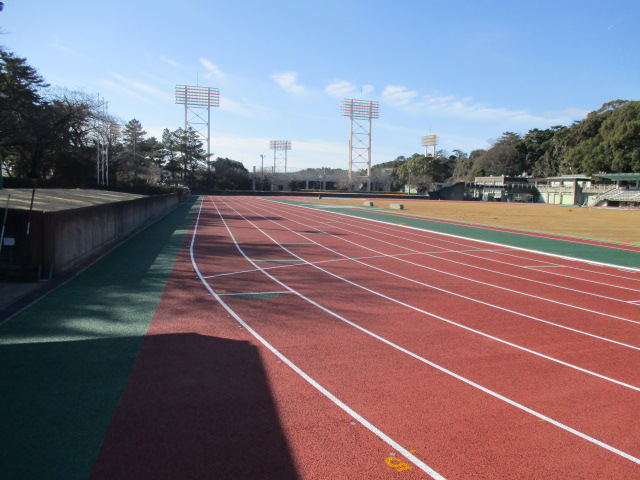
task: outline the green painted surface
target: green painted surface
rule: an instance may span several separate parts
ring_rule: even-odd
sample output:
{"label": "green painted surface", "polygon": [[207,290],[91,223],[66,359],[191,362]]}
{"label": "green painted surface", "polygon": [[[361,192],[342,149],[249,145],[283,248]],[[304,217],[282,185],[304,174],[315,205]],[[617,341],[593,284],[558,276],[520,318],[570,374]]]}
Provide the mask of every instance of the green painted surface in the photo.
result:
{"label": "green painted surface", "polygon": [[0,410],[2,417],[0,428],[0,479],[79,479],[88,477],[158,302],[194,214],[196,197],[127,241],[89,268],[0,327]]}
{"label": "green painted surface", "polygon": [[[516,247],[534,250],[581,259],[620,266],[640,268],[640,253],[552,238],[546,238],[530,235],[525,232],[521,234],[497,231],[489,228],[483,228],[471,225],[457,225],[425,219],[419,217],[397,216],[365,210],[355,207],[348,209],[343,207],[335,209],[336,213],[346,214],[356,217],[382,221],[392,224],[403,225],[443,233]],[[314,204],[280,199],[272,199],[270,200],[316,208]],[[322,210],[334,211],[323,204]]]}

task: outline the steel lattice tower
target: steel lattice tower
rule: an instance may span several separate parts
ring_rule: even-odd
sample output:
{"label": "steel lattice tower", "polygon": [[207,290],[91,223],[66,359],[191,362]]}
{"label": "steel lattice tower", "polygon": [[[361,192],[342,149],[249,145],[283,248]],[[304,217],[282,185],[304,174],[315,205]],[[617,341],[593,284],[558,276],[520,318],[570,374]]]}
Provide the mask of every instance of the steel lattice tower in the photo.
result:
{"label": "steel lattice tower", "polygon": [[354,169],[361,170],[366,167],[367,175],[367,190],[371,191],[371,135],[372,119],[379,117],[379,106],[378,102],[348,99],[344,99],[342,103],[342,115],[350,118],[349,164],[349,183],[353,184],[353,173]]}
{"label": "steel lattice tower", "polygon": [[291,141],[287,140],[271,140],[270,143],[270,147],[274,152],[274,160],[273,173],[282,172],[287,173],[287,151],[291,149]]}
{"label": "steel lattice tower", "polygon": [[203,140],[207,146],[207,166],[209,169],[211,152],[210,137],[211,107],[219,107],[219,89],[215,88],[183,85],[176,85],[175,90],[175,103],[185,105],[185,132],[190,126]]}
{"label": "steel lattice tower", "polygon": [[436,147],[438,143],[438,135],[434,134],[431,134],[422,136],[422,144],[425,148],[425,158],[429,153],[429,147],[433,147],[433,157],[435,160],[436,152]]}

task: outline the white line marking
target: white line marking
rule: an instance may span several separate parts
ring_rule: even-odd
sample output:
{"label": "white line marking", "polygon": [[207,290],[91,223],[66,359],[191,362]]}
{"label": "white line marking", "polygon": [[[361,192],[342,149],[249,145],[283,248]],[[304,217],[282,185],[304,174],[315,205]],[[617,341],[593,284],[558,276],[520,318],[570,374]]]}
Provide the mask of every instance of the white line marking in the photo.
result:
{"label": "white line marking", "polygon": [[[566,261],[577,262],[599,266],[603,266],[636,273],[640,272],[640,268],[624,266],[565,256],[542,251],[533,250],[521,247],[513,246],[485,240],[467,238],[452,234],[419,228],[403,224],[397,226],[420,232],[433,234],[437,236],[443,236],[458,239],[463,239],[467,241],[481,243],[507,249],[522,251],[539,255],[562,259]],[[367,218],[358,217],[340,212],[329,212],[333,214],[347,217],[352,219],[365,220],[371,222],[379,223],[387,226],[396,224],[387,221]],[[292,206],[318,212],[318,210],[306,205],[288,204]],[[272,202],[276,202],[272,199],[264,199]],[[278,202],[277,205],[283,205]]]}
{"label": "white line marking", "polygon": [[[382,232],[378,232],[383,235],[404,240],[418,244],[422,246],[426,245],[432,247],[440,248],[445,251],[435,254],[431,254],[421,251],[376,238],[377,241],[399,248],[431,256],[452,263],[475,269],[486,271],[500,275],[514,278],[566,290],[603,298],[614,301],[627,302],[618,298],[611,297],[554,284],[495,270],[491,270],[483,267],[454,260],[450,258],[442,258],[438,255],[449,253],[458,253],[475,258],[480,258],[488,262],[488,259],[458,250],[452,250],[448,248],[436,246],[432,244],[417,240],[410,239],[398,235]],[[367,238],[375,238],[364,234],[350,230],[342,226],[340,229],[347,232]],[[636,292],[639,290],[617,285],[611,285],[605,284],[611,288],[617,288]],[[580,281],[602,285],[602,283],[595,281],[581,278]],[[494,263],[501,263],[518,268],[518,265],[506,262],[494,261]],[[497,288],[504,288],[497,285],[481,282],[487,285]],[[447,272],[436,269],[432,269],[444,274],[453,275]],[[546,272],[550,275],[559,275],[552,272]],[[554,301],[549,299],[543,299],[547,301]],[[357,224],[351,226],[357,228]],[[523,292],[519,294],[529,295]],[[422,267],[431,269],[431,267]],[[459,278],[468,278],[460,276]]]}
{"label": "white line marking", "polygon": [[[640,347],[635,346],[580,330],[509,309],[444,289],[422,282],[390,272],[386,270],[361,262],[356,258],[350,258],[315,241],[320,246],[328,250],[349,260],[355,261],[368,267],[400,278],[410,282],[424,286],[471,301],[526,318],[563,329],[635,350],[640,350]],[[495,287],[511,292],[520,294],[542,300],[560,304],[568,307],[590,311],[590,312],[626,321],[632,323],[640,323],[623,317],[619,317],[604,313],[592,311],[568,304],[547,299],[520,292],[503,287]],[[468,280],[485,285],[494,286],[484,282],[452,274],[400,258],[400,255],[406,255],[408,254],[388,255],[405,263],[423,268],[437,271],[441,273]],[[346,242],[377,253],[383,256],[387,256],[384,253],[362,246],[343,237],[339,236],[337,238]],[[308,264],[317,268],[317,263],[307,262]],[[438,318],[442,318],[428,312],[423,312]],[[302,233],[296,233],[301,237],[306,238]],[[468,329],[470,327],[465,327],[454,322],[454,324]],[[306,227],[306,225],[296,221],[292,220],[293,221]],[[333,274],[323,269],[328,274],[333,275]],[[260,214],[254,210],[252,210],[253,213]],[[293,253],[287,250],[290,254],[294,255]],[[478,333],[485,335],[481,332]]]}
{"label": "white line marking", "polygon": [[[640,465],[640,459],[568,426],[491,390],[456,373],[430,361],[354,323],[321,305],[293,289],[268,273],[264,272],[269,278],[325,312],[382,342],[452,377],[504,402],[577,436],[626,459]],[[212,202],[227,229],[240,253],[251,263],[235,240],[224,218],[213,201]],[[254,333],[258,339],[275,352],[278,352],[256,333]],[[253,332],[240,318],[233,314],[235,318]],[[413,462],[413,456],[407,456],[408,451],[401,452]],[[267,238],[268,235],[262,232]],[[309,377],[310,384],[312,379]]]}
{"label": "white line marking", "polygon": [[[452,325],[531,354],[601,379],[640,392],[640,387],[635,386],[600,374],[530,349],[472,328],[406,303],[351,281],[311,263],[306,262],[311,266],[342,281],[392,302]],[[640,347],[626,344],[613,340],[591,334],[560,325],[499,307],[493,306],[495,308],[526,317],[537,321],[555,326],[601,340],[639,351]],[[237,214],[277,245],[289,253],[294,254],[281,245],[267,233],[258,227],[236,210],[230,207]],[[353,260],[363,265],[399,278],[429,287],[428,285],[394,273]],[[343,255],[325,246],[319,244],[317,245],[339,255]],[[476,302],[490,306],[492,305],[475,300]],[[256,215],[261,215],[254,210],[249,210]],[[278,222],[262,217],[281,226]],[[439,288],[431,287],[444,292],[448,291]],[[468,298],[459,294],[453,294],[464,298]],[[302,261],[306,260],[296,255]],[[295,233],[292,229],[285,228]]]}
{"label": "white line marking", "polygon": [[[497,285],[450,273],[446,271],[422,265],[421,268],[435,271],[443,274],[448,275],[500,289],[552,303],[589,312],[632,323],[640,324],[640,322],[622,317],[597,311],[547,298],[541,297],[523,292],[510,289]],[[450,259],[444,259],[436,255],[423,252],[365,235],[361,233],[351,231],[346,228],[342,227],[341,230],[363,237],[377,240],[378,242],[387,244],[395,247],[430,256],[443,260],[476,269],[487,270],[472,264],[468,264]],[[600,297],[610,300],[628,304],[626,300],[604,296],[590,292],[586,292],[557,285],[538,281],[501,272],[490,270],[488,271],[501,275],[513,277],[531,282],[539,283],[556,288],[577,292],[582,294]],[[386,234],[384,235],[405,239],[397,235]],[[456,251],[446,250],[442,253],[450,253]],[[613,288],[621,288],[626,289],[625,287],[611,286]],[[332,212],[337,215],[344,215],[336,212]],[[305,223],[297,222],[303,225],[307,226]],[[410,240],[419,243],[424,245],[424,243]],[[473,257],[477,256],[466,254]],[[426,244],[432,246],[434,245]]]}
{"label": "white line marking", "polygon": [[[191,262],[202,283],[226,311],[261,343],[305,380],[324,395],[336,405],[390,446],[397,450],[416,466],[436,480],[447,480],[428,465],[414,455],[408,450],[383,432],[339,399],[296,365],[254,330],[224,302],[220,296],[211,287],[200,272],[194,257],[193,248],[199,223],[203,199],[198,214],[190,247]],[[214,205],[230,236],[233,240],[239,252],[251,263],[264,274],[270,277],[270,275],[255,264],[247,257],[237,243],[224,218],[215,204]],[[293,293],[297,293],[287,287],[282,285]]]}
{"label": "white line marking", "polygon": [[254,295],[257,296],[261,295],[284,294],[289,294],[292,292],[288,291],[271,291],[269,292],[231,292],[223,293],[215,292],[220,296],[250,296]]}

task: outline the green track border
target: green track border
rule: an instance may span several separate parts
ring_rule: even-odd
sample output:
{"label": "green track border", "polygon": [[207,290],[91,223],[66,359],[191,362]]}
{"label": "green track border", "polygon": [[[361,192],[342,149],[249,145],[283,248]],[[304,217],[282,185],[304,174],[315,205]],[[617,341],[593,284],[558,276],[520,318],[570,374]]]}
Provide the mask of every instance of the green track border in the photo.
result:
{"label": "green track border", "polygon": [[380,221],[391,224],[409,226],[415,228],[499,244],[573,258],[623,267],[640,268],[640,253],[619,249],[615,243],[611,243],[611,247],[600,246],[568,240],[535,236],[527,232],[517,233],[494,230],[489,226],[482,227],[478,226],[454,224],[412,216],[398,216],[373,210],[369,210],[365,207],[355,207],[347,208],[343,205],[334,208],[295,200],[267,198],[271,201],[286,203],[346,215]]}
{"label": "green track border", "polygon": [[196,211],[197,197],[193,197],[178,208],[125,242],[65,284],[0,326],[0,446],[0,479],[83,479],[88,478],[151,320]]}

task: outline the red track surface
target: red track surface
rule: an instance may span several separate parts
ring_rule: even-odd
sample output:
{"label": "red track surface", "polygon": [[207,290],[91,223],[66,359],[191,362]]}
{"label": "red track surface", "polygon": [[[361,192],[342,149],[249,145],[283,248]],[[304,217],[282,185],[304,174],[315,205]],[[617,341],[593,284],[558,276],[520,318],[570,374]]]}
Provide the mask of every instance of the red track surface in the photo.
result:
{"label": "red track surface", "polygon": [[93,472],[95,478],[287,478],[322,479],[425,478],[472,479],[595,478],[640,479],[640,271],[591,264],[395,226],[255,198],[205,197],[190,251],[180,254]]}

